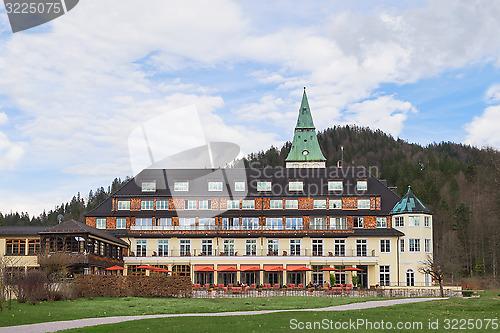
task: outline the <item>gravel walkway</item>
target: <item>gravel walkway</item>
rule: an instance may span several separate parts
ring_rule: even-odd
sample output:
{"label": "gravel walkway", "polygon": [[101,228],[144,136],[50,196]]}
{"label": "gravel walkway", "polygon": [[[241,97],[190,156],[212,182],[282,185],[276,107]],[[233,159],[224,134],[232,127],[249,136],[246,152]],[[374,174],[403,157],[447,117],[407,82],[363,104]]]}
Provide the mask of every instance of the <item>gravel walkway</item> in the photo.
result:
{"label": "gravel walkway", "polygon": [[307,311],[312,311],[316,312],[323,311],[333,311],[356,310],[395,305],[437,300],[439,298],[408,298],[404,299],[399,299],[379,301],[370,301],[322,308],[304,309],[274,310],[245,311],[214,313],[198,313],[176,314],[138,315],[140,316],[122,316],[82,319],[41,323],[16,326],[4,327],[0,328],[0,333],[6,332],[13,333],[32,333],[55,332],[61,330],[106,324],[110,324],[134,320],[160,318],[177,317],[223,316],[253,315],[284,312]]}

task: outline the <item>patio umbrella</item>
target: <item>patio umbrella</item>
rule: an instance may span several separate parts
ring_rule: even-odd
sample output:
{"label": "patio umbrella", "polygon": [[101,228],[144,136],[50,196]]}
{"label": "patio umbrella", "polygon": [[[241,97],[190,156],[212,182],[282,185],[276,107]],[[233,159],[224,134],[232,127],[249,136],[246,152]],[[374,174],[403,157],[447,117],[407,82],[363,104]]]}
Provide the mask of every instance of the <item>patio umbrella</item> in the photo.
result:
{"label": "patio umbrella", "polygon": [[340,271],[340,269],[333,268],[331,267],[326,267],[328,268],[324,268],[319,271]]}
{"label": "patio umbrella", "polygon": [[116,265],[109,267],[104,270],[106,270],[110,271],[125,270],[125,268],[117,265]]}
{"label": "patio umbrella", "polygon": [[169,273],[173,271],[162,268],[158,268],[153,271],[158,272],[162,272]]}
{"label": "patio umbrella", "polygon": [[215,272],[216,270],[212,268],[208,267],[202,267],[204,268],[196,269],[195,268],[195,272]]}
{"label": "patio umbrella", "polygon": [[218,267],[217,271],[220,272],[233,272],[240,271],[239,269],[230,267],[226,267],[228,268],[221,268],[219,269]]}
{"label": "patio umbrella", "polygon": [[287,270],[282,267],[271,267],[273,268],[268,268],[264,269],[265,271],[272,272],[283,272]]}
{"label": "patio umbrella", "polygon": [[294,272],[298,272],[313,271],[313,269],[308,268],[304,266],[300,267],[299,267],[288,269],[287,270],[287,271]]}
{"label": "patio umbrella", "polygon": [[247,267],[241,268],[242,273],[243,272],[250,272],[259,271],[263,271],[263,269],[262,269],[258,266],[249,266],[251,267]]}
{"label": "patio umbrella", "polygon": [[363,271],[363,269],[361,269],[354,267],[349,267],[342,270],[345,271],[356,271],[360,272],[358,271]]}
{"label": "patio umbrella", "polygon": [[143,265],[136,267],[139,269],[154,270],[158,269],[159,268],[148,265]]}

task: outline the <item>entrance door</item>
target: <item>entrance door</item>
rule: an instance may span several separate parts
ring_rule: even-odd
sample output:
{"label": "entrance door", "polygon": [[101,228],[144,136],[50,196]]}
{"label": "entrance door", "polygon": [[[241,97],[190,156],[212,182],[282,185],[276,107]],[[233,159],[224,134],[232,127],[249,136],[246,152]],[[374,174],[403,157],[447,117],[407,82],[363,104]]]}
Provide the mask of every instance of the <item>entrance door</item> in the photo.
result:
{"label": "entrance door", "polygon": [[367,270],[368,272],[367,266],[356,265],[358,266],[356,267],[364,270],[362,271],[357,272],[357,274],[359,278],[360,283],[363,288],[368,288],[368,277]]}

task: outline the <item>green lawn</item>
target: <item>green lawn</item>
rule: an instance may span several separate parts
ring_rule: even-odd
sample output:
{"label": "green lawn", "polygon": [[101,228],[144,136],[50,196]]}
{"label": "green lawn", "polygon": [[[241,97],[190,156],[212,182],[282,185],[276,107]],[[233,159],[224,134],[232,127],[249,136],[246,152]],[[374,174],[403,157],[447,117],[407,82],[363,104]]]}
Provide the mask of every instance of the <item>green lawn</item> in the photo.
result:
{"label": "green lawn", "polygon": [[[246,316],[220,317],[184,318],[167,318],[133,321],[109,325],[104,325],[80,329],[70,330],[77,332],[140,332],[153,331],[162,332],[167,326],[169,332],[282,332],[291,331],[290,320],[295,319],[299,322],[322,322],[322,320],[337,322],[355,322],[359,319],[365,320],[364,325],[355,329],[335,329],[331,331],[354,332],[397,332],[401,331],[412,332],[477,332],[500,331],[500,328],[494,329],[485,329],[486,322],[482,319],[495,319],[500,322],[500,298],[497,291],[490,291],[487,296],[476,299],[464,299],[458,298],[370,309],[338,312],[299,312]],[[399,322],[422,322],[422,328],[404,330],[369,329],[365,326],[367,321],[373,324],[382,320],[395,326]],[[457,329],[445,329],[446,319],[473,319],[474,325],[484,324],[482,329],[460,329],[460,322],[458,322]],[[434,322],[438,321],[439,325],[438,330],[428,329],[429,321]]]}
{"label": "green lawn", "polygon": [[26,303],[22,304],[13,301],[12,311],[7,310],[4,303],[4,310],[0,312],[0,326],[6,326],[45,322],[99,317],[152,314],[177,313],[222,312],[230,311],[286,309],[307,308],[317,308],[371,300],[375,298],[315,297],[300,297],[290,296],[288,297],[253,298],[191,299],[161,298],[96,298],[92,300],[80,299],[74,301],[42,302],[34,306]]}

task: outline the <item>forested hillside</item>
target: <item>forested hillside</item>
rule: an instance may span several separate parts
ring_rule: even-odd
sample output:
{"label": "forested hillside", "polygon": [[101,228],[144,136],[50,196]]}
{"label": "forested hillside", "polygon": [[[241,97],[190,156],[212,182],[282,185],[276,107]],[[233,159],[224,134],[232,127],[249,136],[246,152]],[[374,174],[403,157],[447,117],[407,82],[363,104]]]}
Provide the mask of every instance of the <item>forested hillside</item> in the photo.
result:
{"label": "forested hillside", "polygon": [[[389,186],[397,186],[399,195],[405,195],[409,184],[414,192],[434,213],[434,252],[451,277],[492,275],[498,277],[500,253],[500,153],[493,149],[481,149],[453,143],[432,144],[426,147],[396,139],[382,132],[353,126],[342,126],[328,129],[318,134],[318,139],[327,160],[327,166],[335,166],[341,158],[341,147],[344,146],[344,166],[351,165],[355,166],[376,167],[379,179],[386,179]],[[282,148],[276,148],[250,155],[246,162],[254,166],[282,166],[292,143],[288,142]]]}
{"label": "forested hillside", "polygon": [[[318,139],[324,153],[328,160],[327,166],[335,166],[341,155],[341,146],[344,146],[344,165],[374,167],[378,168],[378,178],[387,180],[389,186],[397,186],[400,195],[404,195],[409,184],[413,191],[434,213],[434,252],[449,276],[481,276],[488,275],[497,277],[499,272],[500,246],[500,153],[493,149],[480,149],[453,143],[432,144],[426,147],[396,139],[382,132],[353,126],[342,126],[328,129],[318,134]],[[0,214],[0,225],[53,225],[57,223],[57,216],[61,214],[66,219],[72,218],[84,222],[84,214],[94,208],[125,182],[116,178],[107,189],[101,188],[90,192],[88,198],[83,199],[78,194],[71,201],[37,217],[29,217],[26,213]],[[269,166],[282,166],[292,143],[287,142],[284,146],[249,155],[245,163],[260,167]]]}

